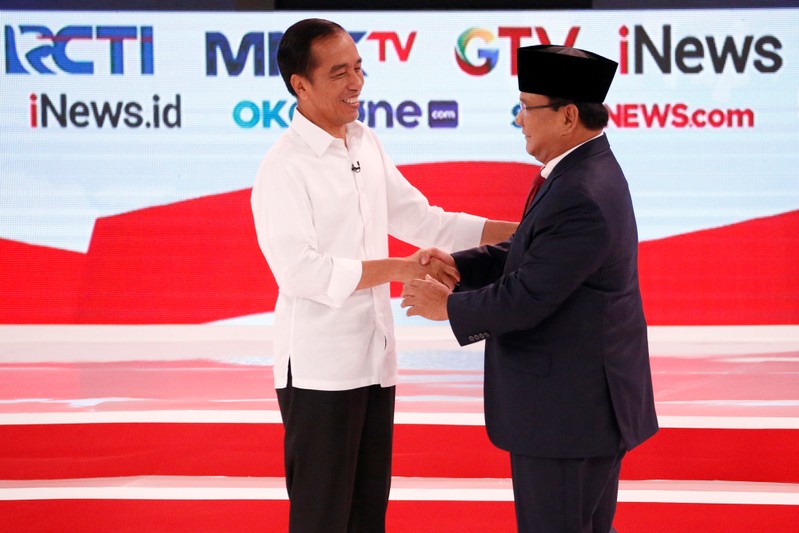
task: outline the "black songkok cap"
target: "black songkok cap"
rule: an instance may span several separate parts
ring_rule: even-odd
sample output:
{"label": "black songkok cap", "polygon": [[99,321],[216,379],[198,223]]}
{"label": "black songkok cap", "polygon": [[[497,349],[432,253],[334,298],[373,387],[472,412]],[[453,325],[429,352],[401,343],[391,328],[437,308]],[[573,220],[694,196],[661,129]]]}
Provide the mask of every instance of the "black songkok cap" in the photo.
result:
{"label": "black songkok cap", "polygon": [[518,83],[520,92],[538,94],[581,102],[603,103],[612,82],[618,63],[594,53],[570,47],[549,45],[538,45],[517,48]]}

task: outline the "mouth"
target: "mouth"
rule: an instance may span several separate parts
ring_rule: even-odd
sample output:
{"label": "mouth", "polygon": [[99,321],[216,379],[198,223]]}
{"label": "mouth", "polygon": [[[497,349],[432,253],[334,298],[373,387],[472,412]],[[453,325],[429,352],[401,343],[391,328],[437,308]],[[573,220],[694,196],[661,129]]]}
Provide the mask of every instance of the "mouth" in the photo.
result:
{"label": "mouth", "polygon": [[344,99],[343,102],[349,105],[359,105],[359,98],[357,95],[356,97],[348,98]]}

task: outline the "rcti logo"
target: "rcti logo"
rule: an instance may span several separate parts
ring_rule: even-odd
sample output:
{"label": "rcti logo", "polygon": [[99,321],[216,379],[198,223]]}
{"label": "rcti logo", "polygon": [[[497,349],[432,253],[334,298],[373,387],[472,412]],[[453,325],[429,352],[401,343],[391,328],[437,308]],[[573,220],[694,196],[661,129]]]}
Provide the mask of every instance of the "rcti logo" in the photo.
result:
{"label": "rcti logo", "polygon": [[[277,61],[277,49],[283,34],[282,32],[248,32],[242,38],[234,55],[230,40],[222,32],[206,32],[206,76],[217,76],[219,71],[219,61],[220,56],[227,74],[231,76],[239,76],[244,70],[252,52],[253,76],[279,76]],[[392,48],[399,62],[407,62],[416,38],[416,31],[410,32],[404,40],[395,32],[383,31],[374,31],[370,32],[349,32],[356,44],[363,40],[376,42],[378,47],[378,62],[387,62],[389,55],[388,50]]]}
{"label": "rcti logo", "polygon": [[[758,37],[747,35],[741,41],[734,36],[728,35],[721,39],[711,36],[700,37],[688,35],[676,40],[672,38],[672,25],[662,25],[660,40],[651,36],[642,25],[635,25],[631,35],[627,26],[620,27],[619,64],[620,74],[643,74],[646,57],[653,61],[654,67],[664,74],[671,74],[674,69],[685,74],[697,74],[703,72],[706,68],[717,74],[725,72],[730,64],[736,73],[743,74],[750,66],[762,73],[775,73],[783,66],[783,59],[777,51],[782,49],[782,42],[775,35],[765,35]],[[630,44],[632,44],[632,64],[630,60]]]}
{"label": "rcti logo", "polygon": [[[372,128],[379,127],[390,129],[397,127],[412,129],[421,125],[425,113],[419,104],[411,100],[406,100],[394,105],[384,100],[378,101],[363,101],[359,107],[359,119]],[[265,99],[260,104],[246,99],[236,104],[232,114],[234,122],[241,128],[252,129],[259,125],[263,128],[271,128],[275,126],[283,129],[288,128],[297,106],[296,102],[289,104],[287,100],[270,101]],[[428,101],[427,108],[427,123],[430,128],[457,128],[459,121],[458,102],[453,100]]]}
{"label": "rcti logo", "polygon": [[[459,36],[455,49],[455,58],[459,68],[468,74],[475,76],[482,76],[487,74],[495,68],[498,62],[500,54],[500,49],[495,47],[477,47],[476,52],[476,60],[468,59],[473,51],[474,46],[469,46],[475,41],[481,41],[486,45],[491,45],[499,38],[508,40],[508,53],[511,60],[510,72],[513,76],[517,75],[516,49],[529,43],[522,43],[522,39],[531,39],[534,32],[538,43],[531,44],[553,44],[547,31],[544,27],[539,26],[535,27],[499,27],[496,37],[491,31],[481,28],[469,28]],[[563,43],[566,46],[573,46],[580,30],[580,26],[573,26],[569,30]]]}
{"label": "rcti logo", "polygon": [[56,32],[45,26],[39,25],[20,25],[16,31],[14,26],[6,25],[4,29],[5,37],[5,73],[10,74],[29,74],[33,72],[41,74],[54,74],[53,65],[63,72],[70,74],[93,75],[95,70],[93,62],[72,57],[68,54],[68,45],[74,41],[96,41],[100,43],[107,42],[110,49],[110,73],[116,75],[125,74],[125,41],[139,41],[140,73],[151,76],[154,72],[153,31],[152,26],[66,26]]}

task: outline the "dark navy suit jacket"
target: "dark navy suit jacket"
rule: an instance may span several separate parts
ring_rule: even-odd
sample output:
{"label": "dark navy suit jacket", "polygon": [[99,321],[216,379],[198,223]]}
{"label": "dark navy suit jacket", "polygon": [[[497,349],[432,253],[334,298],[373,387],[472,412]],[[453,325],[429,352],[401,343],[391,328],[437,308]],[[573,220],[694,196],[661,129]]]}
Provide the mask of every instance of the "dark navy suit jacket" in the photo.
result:
{"label": "dark navy suit jacket", "polygon": [[540,457],[568,458],[610,456],[632,448],[657,432],[645,320],[639,288],[637,259],[638,243],[637,229],[627,182],[604,135],[580,146],[557,164],[539,192],[514,235],[504,243],[453,254],[462,278],[460,288],[448,298],[448,313],[452,329],[462,346],[486,338],[484,401],[488,435],[496,446],[514,453]]}

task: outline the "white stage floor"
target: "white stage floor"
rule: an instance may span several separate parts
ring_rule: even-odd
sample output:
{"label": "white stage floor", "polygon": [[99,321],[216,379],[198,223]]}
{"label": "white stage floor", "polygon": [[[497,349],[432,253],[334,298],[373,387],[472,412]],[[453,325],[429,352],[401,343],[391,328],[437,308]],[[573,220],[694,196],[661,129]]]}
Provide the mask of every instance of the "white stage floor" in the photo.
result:
{"label": "white stage floor", "polygon": [[[0,424],[123,422],[211,422],[215,421],[272,422],[279,420],[272,380],[270,326],[0,326]],[[650,347],[657,408],[662,427],[773,428],[799,428],[799,326],[756,326],[748,327],[650,327]],[[482,344],[459,348],[446,326],[399,326],[397,332],[401,380],[398,387],[397,422],[482,425]]]}
{"label": "white stage floor", "polygon": [[[141,531],[129,516],[136,515],[154,531],[169,521],[172,531],[229,531],[232,516],[239,520],[235,530],[285,530],[287,507],[281,450],[282,430],[271,372],[271,327],[227,324],[200,326],[0,326],[0,510],[14,517],[18,531],[59,531],[64,523],[79,531]],[[799,326],[756,326],[748,327],[652,327],[649,332],[655,396],[661,432],[628,455],[623,468],[616,525],[620,531],[752,531],[786,531],[799,520],[799,463],[796,458],[799,423]],[[482,409],[482,344],[459,348],[447,326],[405,325],[397,327],[400,373],[395,420],[394,471],[389,520],[392,532],[445,531],[507,532],[513,529],[512,495],[507,454],[491,446],[484,432]]]}

